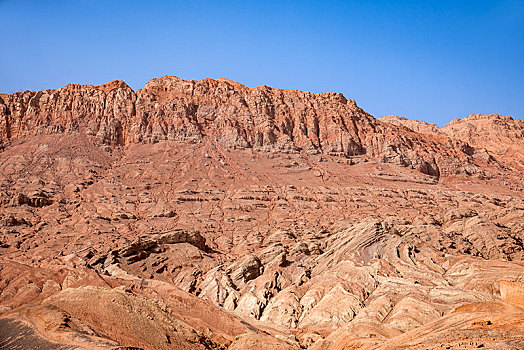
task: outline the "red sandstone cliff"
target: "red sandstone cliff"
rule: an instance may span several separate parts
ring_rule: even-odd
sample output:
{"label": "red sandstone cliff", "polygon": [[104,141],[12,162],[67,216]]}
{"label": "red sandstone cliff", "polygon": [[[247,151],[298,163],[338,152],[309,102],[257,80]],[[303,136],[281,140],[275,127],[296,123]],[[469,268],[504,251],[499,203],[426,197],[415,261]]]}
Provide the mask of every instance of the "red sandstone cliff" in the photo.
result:
{"label": "red sandstone cliff", "polygon": [[[426,135],[377,120],[339,93],[312,93],[293,90],[274,89],[266,86],[252,88],[224,79],[212,80],[186,81],[170,75],[149,81],[144,88],[135,92],[123,82],[115,81],[99,86],[69,84],[63,88],[36,92],[28,91],[0,96],[0,135],[4,142],[40,134],[81,132],[94,137],[102,143],[124,145],[131,143],[170,140],[195,143],[210,138],[229,148],[250,148],[261,151],[321,153],[346,157],[367,156],[380,161],[411,167],[429,175],[440,176],[477,172],[475,150],[463,142],[440,135]],[[480,162],[491,161],[485,156]]]}

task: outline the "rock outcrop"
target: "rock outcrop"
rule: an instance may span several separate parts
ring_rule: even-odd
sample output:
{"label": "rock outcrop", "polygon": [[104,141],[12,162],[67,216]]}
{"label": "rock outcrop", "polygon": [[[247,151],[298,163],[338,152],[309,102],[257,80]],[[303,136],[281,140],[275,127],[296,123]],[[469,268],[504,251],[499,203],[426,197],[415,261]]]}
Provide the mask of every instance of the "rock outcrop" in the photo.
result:
{"label": "rock outcrop", "polygon": [[249,149],[289,153],[302,151],[349,157],[365,155],[383,161],[410,167],[432,176],[451,175],[463,172],[463,164],[473,163],[472,155],[475,151],[458,139],[428,137],[378,121],[360,108],[351,100],[338,93],[312,93],[293,90],[283,90],[262,86],[252,88],[224,79],[213,80],[187,81],[170,76],[152,80],[136,93],[123,82],[115,81],[99,86],[69,84],[65,88],[35,92],[29,91],[3,96],[0,102],[0,136],[4,142],[41,134],[81,132],[94,137],[102,143],[124,145],[136,142],[155,142],[169,140],[184,142],[201,142],[207,137],[229,148]]}
{"label": "rock outcrop", "polygon": [[446,135],[453,139],[462,140],[470,146],[475,148],[476,157],[488,159],[494,161],[493,157],[500,161],[521,171],[524,169],[524,121],[520,119],[515,119],[511,117],[494,114],[485,115],[483,114],[473,114],[461,119],[455,119],[441,128],[439,128],[434,124],[429,124],[421,121],[394,116],[384,116],[379,120],[392,124],[405,127],[417,132],[421,133],[437,135]]}
{"label": "rock outcrop", "polygon": [[518,304],[520,305],[524,305],[524,283],[519,281],[504,281],[504,280],[500,282],[500,291],[502,300],[512,303]]}
{"label": "rock outcrop", "polygon": [[426,123],[426,122],[393,115],[387,115],[379,118],[380,121],[389,123],[394,125],[406,127],[418,133],[427,134],[437,134],[444,135],[444,133],[440,130],[436,124]]}
{"label": "rock outcrop", "polygon": [[520,171],[524,171],[524,120],[495,114],[486,115],[479,114],[475,115],[470,115],[462,119],[455,119],[444,126],[441,130],[447,135],[454,138],[465,140],[472,146],[478,149],[485,149],[497,158]]}

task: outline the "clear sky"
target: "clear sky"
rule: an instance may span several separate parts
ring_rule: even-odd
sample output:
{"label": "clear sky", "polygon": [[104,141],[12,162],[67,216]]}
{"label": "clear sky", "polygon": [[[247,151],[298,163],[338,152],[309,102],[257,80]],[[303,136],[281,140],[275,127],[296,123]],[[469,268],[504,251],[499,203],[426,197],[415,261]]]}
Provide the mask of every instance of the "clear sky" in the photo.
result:
{"label": "clear sky", "polygon": [[264,85],[318,92],[331,91],[342,92],[376,117],[392,114],[428,121],[442,125],[452,119],[474,113],[496,113],[524,118],[524,0],[482,1],[247,1],[144,1],[74,0],[52,1],[0,0],[0,93],[61,87],[69,83],[101,84],[116,79],[124,80],[136,91],[152,78],[173,74],[184,79],[218,78],[225,77],[251,86]]}

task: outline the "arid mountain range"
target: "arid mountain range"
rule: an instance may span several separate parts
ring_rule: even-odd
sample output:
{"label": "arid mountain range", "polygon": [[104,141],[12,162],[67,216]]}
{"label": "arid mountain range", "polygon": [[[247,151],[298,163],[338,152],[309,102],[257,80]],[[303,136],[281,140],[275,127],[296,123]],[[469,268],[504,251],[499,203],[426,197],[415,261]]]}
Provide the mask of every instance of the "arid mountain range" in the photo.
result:
{"label": "arid mountain range", "polygon": [[0,94],[0,349],[317,349],[524,349],[524,121],[501,115],[470,115],[439,128],[433,124],[392,116],[376,119],[339,93],[313,93],[262,86],[251,88],[226,79],[189,81],[169,76],[152,80],[135,92],[120,80],[99,86],[71,84],[59,89]]}

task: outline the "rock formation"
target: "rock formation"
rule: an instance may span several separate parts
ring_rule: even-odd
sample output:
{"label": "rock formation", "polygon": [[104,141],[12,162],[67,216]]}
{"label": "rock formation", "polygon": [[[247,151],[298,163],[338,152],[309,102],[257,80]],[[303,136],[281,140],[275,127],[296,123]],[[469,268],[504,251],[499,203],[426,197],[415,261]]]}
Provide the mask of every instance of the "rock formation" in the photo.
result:
{"label": "rock formation", "polygon": [[188,81],[169,76],[152,80],[136,93],[120,80],[99,86],[69,85],[60,89],[0,95],[0,348],[14,348],[37,344],[43,348],[242,349],[307,349],[484,348],[516,349],[524,347],[522,284],[524,261],[523,129],[521,120],[497,116],[470,116],[442,127],[392,116],[376,119],[340,94],[273,89],[266,86],[251,88],[225,79]]}
{"label": "rock formation", "polygon": [[69,85],[61,89],[34,92],[28,91],[4,96],[0,102],[0,119],[5,121],[2,126],[2,137],[4,142],[34,135],[60,133],[81,133],[92,136],[106,144],[126,145],[138,142],[150,143],[168,140],[195,143],[209,138],[228,148],[286,153],[303,151],[313,155],[319,153],[347,157],[365,155],[381,161],[411,167],[432,176],[449,175],[464,171],[462,164],[471,164],[476,151],[461,141],[462,136],[453,140],[427,137],[379,122],[356,105],[355,101],[347,99],[339,93],[324,93],[316,94],[293,90],[272,89],[266,86],[251,88],[223,79],[215,80],[185,81],[170,75],[151,81],[135,93],[124,82],[116,81],[99,86]]}
{"label": "rock formation", "polygon": [[485,158],[495,157],[499,160],[503,161],[509,166],[513,166],[520,171],[524,170],[524,121],[519,119],[514,119],[508,116],[494,114],[486,115],[478,114],[476,115],[470,115],[462,119],[455,119],[441,128],[439,128],[434,124],[430,124],[423,122],[395,116],[383,116],[380,120],[396,125],[406,127],[417,132],[429,134],[442,135],[446,135],[451,138],[463,140],[475,148],[480,156],[485,149]]}

